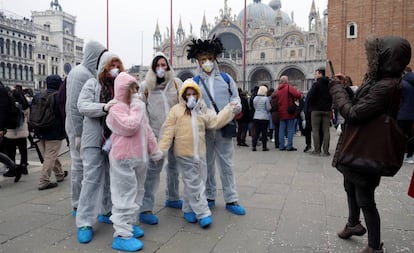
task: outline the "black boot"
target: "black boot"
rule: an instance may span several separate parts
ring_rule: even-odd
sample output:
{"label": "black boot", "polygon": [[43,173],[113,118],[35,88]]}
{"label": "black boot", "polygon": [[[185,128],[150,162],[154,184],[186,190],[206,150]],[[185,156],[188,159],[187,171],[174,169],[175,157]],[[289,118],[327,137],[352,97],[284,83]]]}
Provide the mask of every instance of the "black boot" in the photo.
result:
{"label": "black boot", "polygon": [[14,182],[18,182],[21,178],[23,169],[23,166],[22,165],[18,165],[16,168],[15,177]]}
{"label": "black boot", "polygon": [[28,175],[28,169],[27,168],[28,164],[21,164],[22,168],[22,174],[24,175]]}

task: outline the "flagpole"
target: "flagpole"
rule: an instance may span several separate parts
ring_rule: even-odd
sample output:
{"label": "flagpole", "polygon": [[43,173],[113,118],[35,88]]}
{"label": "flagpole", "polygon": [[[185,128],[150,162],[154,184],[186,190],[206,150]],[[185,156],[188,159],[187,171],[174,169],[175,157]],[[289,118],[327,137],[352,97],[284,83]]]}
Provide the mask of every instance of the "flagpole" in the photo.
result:
{"label": "flagpole", "polygon": [[246,18],[247,20],[246,13],[246,0],[244,0],[244,18],[243,23],[244,21],[243,34],[243,90],[247,89],[246,88]]}
{"label": "flagpole", "polygon": [[106,14],[107,18],[106,16],[107,23],[106,26],[106,46],[108,51],[109,49],[109,0],[106,1],[106,6],[107,10]]}
{"label": "flagpole", "polygon": [[172,51],[173,43],[173,30],[172,23],[173,7],[173,0],[170,0],[170,58],[169,56],[170,60],[170,64],[172,67],[173,61],[173,49]]}

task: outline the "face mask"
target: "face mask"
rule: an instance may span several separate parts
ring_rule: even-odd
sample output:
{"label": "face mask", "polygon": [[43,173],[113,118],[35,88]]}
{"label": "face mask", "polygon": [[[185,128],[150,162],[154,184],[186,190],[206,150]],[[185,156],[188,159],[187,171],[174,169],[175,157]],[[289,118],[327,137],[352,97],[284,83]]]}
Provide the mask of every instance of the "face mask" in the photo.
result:
{"label": "face mask", "polygon": [[109,73],[111,77],[116,78],[119,73],[119,69],[118,68],[114,68],[110,70]]}
{"label": "face mask", "polygon": [[202,66],[203,70],[207,73],[211,73],[214,68],[214,63],[212,61],[208,60],[206,61],[202,64]]}
{"label": "face mask", "polygon": [[163,78],[165,76],[165,72],[166,72],[164,68],[157,68],[156,70],[156,74],[158,78]]}
{"label": "face mask", "polygon": [[197,102],[195,96],[190,96],[189,98],[188,96],[187,102],[187,104],[186,102],[188,108],[191,110],[197,105]]}

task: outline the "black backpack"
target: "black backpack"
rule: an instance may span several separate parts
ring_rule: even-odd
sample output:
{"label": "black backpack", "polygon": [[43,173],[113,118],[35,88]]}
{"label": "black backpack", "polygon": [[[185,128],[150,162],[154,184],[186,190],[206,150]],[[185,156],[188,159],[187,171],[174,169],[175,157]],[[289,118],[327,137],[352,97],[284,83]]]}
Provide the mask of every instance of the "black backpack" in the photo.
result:
{"label": "black backpack", "polygon": [[47,129],[52,126],[56,119],[54,108],[55,107],[54,102],[55,101],[54,96],[58,93],[57,91],[52,93],[48,94],[45,89],[39,96],[35,96],[32,102],[29,119],[29,126],[35,130],[43,130]]}

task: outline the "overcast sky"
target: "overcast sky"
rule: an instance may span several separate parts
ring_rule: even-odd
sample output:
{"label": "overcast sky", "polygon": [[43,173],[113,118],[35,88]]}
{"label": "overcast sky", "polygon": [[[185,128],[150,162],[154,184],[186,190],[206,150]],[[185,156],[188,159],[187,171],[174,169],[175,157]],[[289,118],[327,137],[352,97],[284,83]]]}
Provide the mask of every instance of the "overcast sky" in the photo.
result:
{"label": "overcast sky", "polygon": [[[166,34],[170,23],[170,0],[109,0],[109,49],[120,56],[126,68],[138,64],[150,65],[153,53],[153,36],[157,21],[162,35]],[[64,11],[76,17],[76,28],[75,32],[77,36],[84,39],[86,44],[89,40],[97,40],[106,46],[106,0],[58,0]],[[193,34],[198,37],[203,15],[205,12],[207,23],[214,23],[214,18],[220,14],[220,9],[223,9],[225,0],[173,0],[173,26],[176,30],[181,16],[184,31],[188,35],[190,31],[190,22],[193,28]],[[50,0],[0,0],[0,9],[8,10],[22,17],[31,17],[31,11],[42,11],[50,8]],[[296,23],[307,30],[308,24],[308,16],[313,0],[282,0],[282,10],[290,15],[293,10]],[[232,16],[240,14],[244,7],[244,0],[227,0]],[[321,15],[327,7],[327,0],[315,0],[316,8],[319,9]],[[268,4],[271,0],[262,0],[262,4]],[[252,4],[254,0],[246,0],[247,5]]]}

